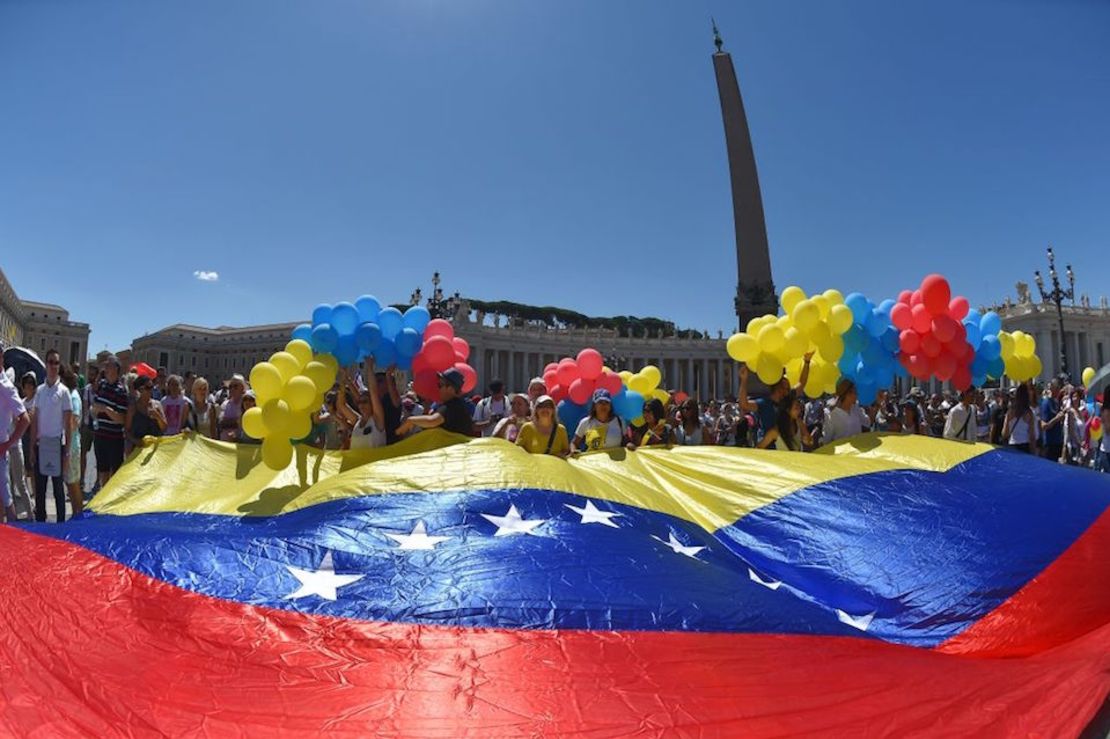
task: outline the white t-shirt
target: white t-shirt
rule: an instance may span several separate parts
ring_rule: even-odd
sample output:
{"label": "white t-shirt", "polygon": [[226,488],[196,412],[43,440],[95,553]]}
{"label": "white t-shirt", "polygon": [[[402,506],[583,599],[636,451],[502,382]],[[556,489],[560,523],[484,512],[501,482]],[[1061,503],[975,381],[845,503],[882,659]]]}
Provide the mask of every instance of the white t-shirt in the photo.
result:
{"label": "white t-shirt", "polygon": [[510,406],[507,396],[503,396],[500,400],[495,400],[491,397],[484,398],[476,405],[473,417],[474,422],[495,421],[482,427],[482,437],[489,437],[493,435],[497,424],[501,419],[511,415]]}
{"label": "white t-shirt", "polygon": [[619,447],[623,444],[621,423],[617,417],[613,417],[606,423],[602,423],[598,419],[588,416],[579,423],[575,433],[575,437],[581,437],[586,440],[587,450]]}
{"label": "white t-shirt", "polygon": [[864,425],[861,410],[857,403],[849,412],[837,406],[830,409],[826,413],[822,433],[824,443],[829,443],[833,441],[862,433]]}
{"label": "white t-shirt", "polygon": [[361,417],[350,433],[350,449],[382,447],[386,445],[387,439],[385,430],[378,428],[372,415],[364,423]]}
{"label": "white t-shirt", "polygon": [[26,412],[26,408],[16,388],[5,373],[0,373],[0,443],[7,441],[13,427],[16,418]]}
{"label": "white t-shirt", "polygon": [[38,439],[64,437],[64,414],[72,412],[70,392],[61,381],[57,380],[53,385],[45,383],[39,385],[32,402],[36,416]]}
{"label": "white t-shirt", "polygon": [[961,402],[952,407],[947,416],[943,434],[944,438],[971,441],[976,441],[978,436],[976,412],[974,408],[969,408]]}

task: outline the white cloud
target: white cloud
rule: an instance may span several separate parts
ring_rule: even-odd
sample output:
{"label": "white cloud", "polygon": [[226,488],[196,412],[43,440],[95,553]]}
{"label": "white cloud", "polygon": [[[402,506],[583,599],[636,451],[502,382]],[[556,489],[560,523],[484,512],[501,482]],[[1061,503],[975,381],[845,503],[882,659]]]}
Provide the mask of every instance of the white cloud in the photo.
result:
{"label": "white cloud", "polygon": [[208,271],[198,270],[193,272],[195,279],[202,281],[207,281],[211,282],[218,281],[220,275],[215,271]]}

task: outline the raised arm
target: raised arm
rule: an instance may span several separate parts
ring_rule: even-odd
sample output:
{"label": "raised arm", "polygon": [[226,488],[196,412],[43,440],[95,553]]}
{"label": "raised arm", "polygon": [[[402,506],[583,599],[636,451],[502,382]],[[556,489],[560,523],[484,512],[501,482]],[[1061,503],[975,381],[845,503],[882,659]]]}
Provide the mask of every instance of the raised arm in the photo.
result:
{"label": "raised arm", "polygon": [[[366,382],[370,394],[373,418],[378,429],[385,429],[385,420],[384,409],[379,396],[379,390],[374,369],[374,358],[371,356],[366,358],[365,363],[366,375]],[[388,373],[386,381],[387,385],[391,383],[390,378],[392,373]],[[391,394],[396,393],[395,383],[394,381]]]}
{"label": "raised arm", "polygon": [[741,363],[738,370],[739,377],[738,406],[744,411],[754,412],[758,410],[758,405],[753,401],[748,399],[747,382],[749,374],[749,369],[746,364]]}

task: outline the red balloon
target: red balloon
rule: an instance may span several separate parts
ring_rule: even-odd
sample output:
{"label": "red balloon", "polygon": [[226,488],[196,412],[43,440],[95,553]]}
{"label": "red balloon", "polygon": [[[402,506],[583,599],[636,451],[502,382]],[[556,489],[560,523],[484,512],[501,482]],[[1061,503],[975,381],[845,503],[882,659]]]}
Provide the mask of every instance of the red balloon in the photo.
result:
{"label": "red balloon", "polygon": [[549,387],[549,393],[556,405],[567,397],[567,391],[560,385],[557,384],[552,387]]}
{"label": "red balloon", "polygon": [[922,281],[921,286],[922,302],[932,316],[937,316],[947,313],[951,297],[951,291],[947,280],[939,274],[930,274]]}
{"label": "red balloon", "polygon": [[952,383],[955,388],[961,392],[971,386],[972,382],[972,378],[969,366],[959,366],[956,370],[952,377]]}
{"label": "red balloon", "polygon": [[893,306],[890,313],[890,317],[893,325],[901,331],[911,328],[913,324],[913,317],[912,310],[908,304],[899,302]]}
{"label": "red balloon", "polygon": [[549,372],[556,370],[558,366],[558,362],[551,362],[545,366],[542,374],[546,375]]}
{"label": "red balloon", "polygon": [[580,377],[580,372],[575,360],[568,358],[564,358],[559,364],[557,371],[558,383],[565,388],[569,388],[574,381]]}
{"label": "red balloon", "polygon": [[412,363],[411,370],[414,377],[423,371],[430,370],[432,368],[428,365],[427,358],[422,352],[418,352],[413,358]]}
{"label": "red balloon", "polygon": [[449,322],[443,319],[433,319],[427,325],[424,332],[424,338],[425,342],[434,337],[439,336],[445,337],[449,341],[454,338],[453,328]]}
{"label": "red balloon", "polygon": [[443,371],[453,366],[456,362],[454,347],[449,339],[441,335],[437,335],[425,341],[420,353],[426,357],[427,365],[435,371]]}
{"label": "red balloon", "polygon": [[1097,432],[1102,426],[1100,418],[1096,418],[1091,419],[1090,425],[1090,429]]}
{"label": "red balloon", "polygon": [[602,356],[596,349],[590,348],[585,348],[578,353],[577,358],[577,364],[582,378],[588,380],[595,380],[602,374],[604,362]]}
{"label": "red balloon", "polygon": [[680,391],[674,394],[674,400],[676,404],[681,404],[685,402],[690,396],[684,391]]}
{"label": "red balloon", "polygon": [[462,393],[468,393],[476,387],[477,383],[477,375],[475,370],[469,365],[462,362],[458,362],[453,366],[463,374],[464,380],[461,390]]}
{"label": "red balloon", "polygon": [[919,351],[921,342],[921,335],[912,330],[907,329],[902,331],[899,336],[899,340],[901,352],[906,355],[910,355],[915,354]]}
{"label": "red balloon", "polygon": [[921,353],[930,358],[935,358],[941,354],[943,349],[942,343],[930,332],[921,336],[920,345]]}
{"label": "red balloon", "polygon": [[953,341],[966,342],[967,338],[967,331],[965,325],[959,322],[956,322],[956,335]]}
{"label": "red balloon", "polygon": [[576,404],[582,405],[588,402],[592,397],[596,384],[594,380],[588,380],[580,377],[573,382],[569,388],[568,397]]}
{"label": "red balloon", "polygon": [[914,354],[909,356],[907,368],[911,375],[920,380],[928,378],[930,371],[930,365],[927,358],[921,354]]}
{"label": "red balloon", "polygon": [[904,304],[908,306],[911,304],[912,297],[913,293],[909,290],[902,290],[899,294],[898,299],[898,303]]}
{"label": "red balloon", "polygon": [[546,370],[543,376],[544,383],[549,393],[555,386],[559,384],[556,369]]}
{"label": "red balloon", "polygon": [[961,321],[969,314],[970,306],[968,299],[962,296],[957,296],[950,301],[948,311],[952,318],[957,321]]}
{"label": "red balloon", "polygon": [[952,379],[958,367],[956,358],[947,353],[942,353],[936,357],[934,365],[934,373],[939,380],[946,381]]}
{"label": "red balloon", "polygon": [[922,297],[921,290],[919,289],[911,292],[911,298],[910,303],[911,307],[915,306],[922,303]]}
{"label": "red balloon", "polygon": [[467,341],[458,336],[451,339],[451,340],[456,356],[460,357],[459,361],[464,363],[468,360],[470,352],[470,347]]}
{"label": "red balloon", "polygon": [[912,327],[918,334],[925,334],[931,331],[931,317],[927,309],[923,305],[919,304],[912,307]]}
{"label": "red balloon", "polygon": [[605,372],[597,381],[597,387],[605,389],[609,391],[611,395],[615,396],[620,392],[623,386],[623,382],[618,374],[611,372]]}
{"label": "red balloon", "polygon": [[426,401],[439,401],[438,382],[438,377],[435,371],[426,369],[414,374],[413,387],[417,394]]}
{"label": "red balloon", "polygon": [[942,343],[946,344],[951,341],[956,337],[958,322],[947,314],[942,314],[934,317],[931,322],[933,335]]}
{"label": "red balloon", "polygon": [[147,363],[143,362],[131,364],[130,369],[140,376],[151,378],[156,377],[157,371]]}

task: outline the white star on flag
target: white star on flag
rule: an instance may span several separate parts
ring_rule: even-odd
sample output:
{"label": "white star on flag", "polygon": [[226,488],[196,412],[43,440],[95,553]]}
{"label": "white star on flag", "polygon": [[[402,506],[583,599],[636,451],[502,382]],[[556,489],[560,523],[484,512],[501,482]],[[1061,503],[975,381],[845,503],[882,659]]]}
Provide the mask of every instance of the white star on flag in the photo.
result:
{"label": "white star on flag", "polygon": [[596,523],[616,528],[620,527],[610,519],[614,517],[624,515],[617,512],[609,512],[598,509],[591,500],[587,500],[584,509],[570,504],[563,504],[568,508],[574,511],[580,515],[582,524]]}
{"label": "white star on flag", "polygon": [[547,519],[523,520],[514,505],[510,505],[508,512],[503,516],[495,516],[487,514],[480,514],[486,519],[498,527],[495,536],[499,537],[517,534],[529,534],[536,535],[533,529],[546,522]]}
{"label": "white star on flag", "polygon": [[390,533],[384,534],[399,543],[399,550],[433,550],[437,544],[450,538],[446,536],[431,536],[426,533],[426,526],[423,520],[418,520],[410,534],[394,534]]}
{"label": "white star on flag", "polygon": [[658,537],[653,535],[652,537],[669,547],[676,553],[682,554],[688,557],[697,559],[696,554],[707,547],[701,546],[686,546],[677,540],[673,532],[670,532],[668,541],[665,541]]}
{"label": "white star on flag", "polygon": [[873,612],[859,616],[853,616],[842,610],[836,608],[836,613],[839,621],[862,631],[867,631],[876,613],[877,612]]}
{"label": "white star on flag", "polygon": [[337,600],[337,589],[363,578],[363,574],[335,574],[331,551],[327,552],[317,570],[305,570],[286,564],[287,569],[300,581],[301,585],[297,590],[285,597],[285,599],[296,599],[312,595],[316,595],[324,599],[333,601]]}
{"label": "white star on flag", "polygon": [[751,580],[772,590],[777,590],[782,585],[781,581],[765,579],[755,572],[753,569],[749,568],[749,576]]}

